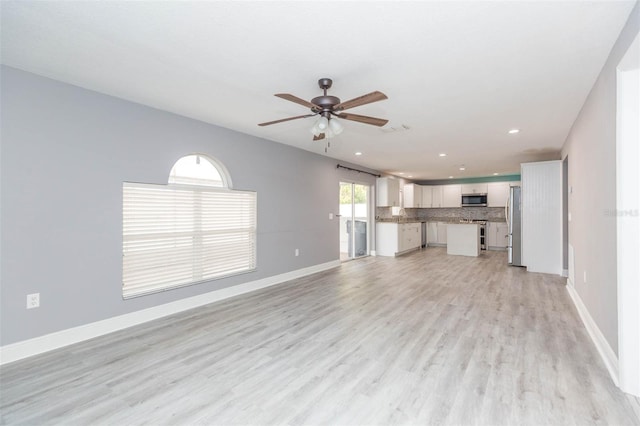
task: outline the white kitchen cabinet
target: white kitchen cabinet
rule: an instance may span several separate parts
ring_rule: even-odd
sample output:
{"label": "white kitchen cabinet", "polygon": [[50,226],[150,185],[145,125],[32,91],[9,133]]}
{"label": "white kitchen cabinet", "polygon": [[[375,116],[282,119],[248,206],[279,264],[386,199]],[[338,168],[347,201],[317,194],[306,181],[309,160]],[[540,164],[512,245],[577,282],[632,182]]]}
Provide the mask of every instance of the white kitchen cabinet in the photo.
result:
{"label": "white kitchen cabinet", "polygon": [[376,179],[376,205],[379,207],[400,206],[400,181],[396,179],[385,177]]}
{"label": "white kitchen cabinet", "polygon": [[427,222],[427,244],[429,245],[433,245],[438,243],[438,223],[436,222]]}
{"label": "white kitchen cabinet", "polygon": [[420,248],[421,244],[421,223],[406,223],[404,224],[400,224],[400,249],[401,247],[400,253],[415,249]]}
{"label": "white kitchen cabinet", "polygon": [[437,225],[437,241],[438,245],[445,245],[446,247],[447,241],[447,229],[448,223],[444,222],[438,222]]}
{"label": "white kitchen cabinet", "polygon": [[486,225],[485,231],[486,237],[486,244],[488,248],[492,248],[496,246],[497,242],[496,226],[495,222],[488,222]]}
{"label": "white kitchen cabinet", "polygon": [[493,249],[506,249],[508,244],[508,224],[505,222],[488,222],[486,228],[487,240],[487,244],[488,248]]}
{"label": "white kitchen cabinet", "polygon": [[421,186],[422,192],[422,207],[428,208],[432,207],[432,198],[433,200],[432,192],[432,186]]}
{"label": "white kitchen cabinet", "polygon": [[442,198],[442,207],[452,208],[461,207],[461,185],[443,185]]}
{"label": "white kitchen cabinet", "polygon": [[465,184],[461,185],[461,194],[486,194],[488,190],[488,184],[486,183],[480,183],[476,184]]}
{"label": "white kitchen cabinet", "polygon": [[510,182],[493,182],[488,184],[488,190],[487,203],[488,207],[505,207],[507,201],[509,197],[510,191]]}
{"label": "white kitchen cabinet", "polygon": [[436,186],[432,186],[432,200],[431,207],[436,208],[443,207],[442,203],[443,199],[443,187],[442,185],[438,185]]}
{"label": "white kitchen cabinet", "polygon": [[397,256],[416,249],[419,249],[421,244],[421,226],[420,222],[412,223],[377,222],[376,227],[376,254],[380,256]]}
{"label": "white kitchen cabinet", "polygon": [[403,190],[403,202],[405,208],[418,208],[423,207],[422,192],[422,186],[413,183],[404,185]]}
{"label": "white kitchen cabinet", "polygon": [[508,245],[508,239],[509,227],[507,223],[498,223],[496,227],[496,231],[497,243],[496,247],[506,249]]}
{"label": "white kitchen cabinet", "polygon": [[448,207],[454,208],[457,207],[461,207],[461,185],[436,185],[431,187],[431,208]]}

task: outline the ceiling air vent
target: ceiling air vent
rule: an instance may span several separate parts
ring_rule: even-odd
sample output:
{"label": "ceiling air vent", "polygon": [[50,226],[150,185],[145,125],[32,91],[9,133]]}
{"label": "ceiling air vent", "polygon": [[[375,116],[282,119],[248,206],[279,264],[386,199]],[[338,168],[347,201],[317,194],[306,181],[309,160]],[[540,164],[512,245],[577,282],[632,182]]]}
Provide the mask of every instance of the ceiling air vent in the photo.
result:
{"label": "ceiling air vent", "polygon": [[401,132],[410,130],[410,126],[409,126],[405,124],[399,124],[401,125],[387,126],[386,126],[380,129],[383,133],[388,133]]}

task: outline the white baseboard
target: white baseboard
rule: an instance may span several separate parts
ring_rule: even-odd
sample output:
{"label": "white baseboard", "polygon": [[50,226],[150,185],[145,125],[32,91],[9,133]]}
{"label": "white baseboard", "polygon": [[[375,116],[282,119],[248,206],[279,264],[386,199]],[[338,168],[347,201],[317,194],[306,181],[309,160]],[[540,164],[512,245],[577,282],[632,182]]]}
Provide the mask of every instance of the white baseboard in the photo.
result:
{"label": "white baseboard", "polygon": [[572,285],[567,285],[566,287],[571,298],[582,320],[606,367],[615,385],[619,387],[619,362],[617,357],[609,344],[606,340],[589,313],[575,289]]}
{"label": "white baseboard", "polygon": [[177,313],[243,294],[286,282],[298,278],[337,267],[341,265],[340,259],[329,262],[230,287],[160,305],[118,316],[22,341],[0,347],[0,365],[6,364],[66,346],[127,328]]}

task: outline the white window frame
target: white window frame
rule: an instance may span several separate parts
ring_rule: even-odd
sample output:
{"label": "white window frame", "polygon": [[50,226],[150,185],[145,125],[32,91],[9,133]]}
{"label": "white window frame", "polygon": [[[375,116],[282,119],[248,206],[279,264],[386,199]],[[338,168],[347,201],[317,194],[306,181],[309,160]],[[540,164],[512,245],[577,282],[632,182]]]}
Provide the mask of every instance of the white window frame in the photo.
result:
{"label": "white window frame", "polygon": [[[123,182],[123,275],[122,290],[124,299],[135,297],[250,272],[256,271],[257,227],[257,193],[250,191],[240,191],[229,188],[182,184],[172,184],[164,185]],[[225,168],[218,167],[220,163],[198,153],[215,165],[225,184],[231,182]]]}

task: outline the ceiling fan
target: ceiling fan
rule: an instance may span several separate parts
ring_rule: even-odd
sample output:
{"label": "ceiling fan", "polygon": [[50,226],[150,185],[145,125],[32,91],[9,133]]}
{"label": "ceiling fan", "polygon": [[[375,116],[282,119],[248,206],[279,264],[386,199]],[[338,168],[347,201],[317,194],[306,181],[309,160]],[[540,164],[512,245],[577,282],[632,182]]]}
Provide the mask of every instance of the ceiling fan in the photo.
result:
{"label": "ceiling fan", "polygon": [[344,110],[371,103],[387,99],[386,95],[378,91],[372,92],[358,97],[342,103],[338,97],[327,95],[327,91],[332,85],[332,80],[328,78],[323,78],[318,81],[319,87],[324,91],[324,95],[313,98],[310,102],[290,94],[282,93],[274,95],[278,97],[310,108],[312,114],[301,115],[258,124],[260,126],[266,126],[297,119],[310,117],[319,115],[320,117],[311,130],[314,135],[313,140],[320,140],[330,136],[339,134],[342,130],[341,124],[332,117],[338,117],[342,119],[349,120],[381,127],[386,124],[389,120],[349,113],[343,113]]}

